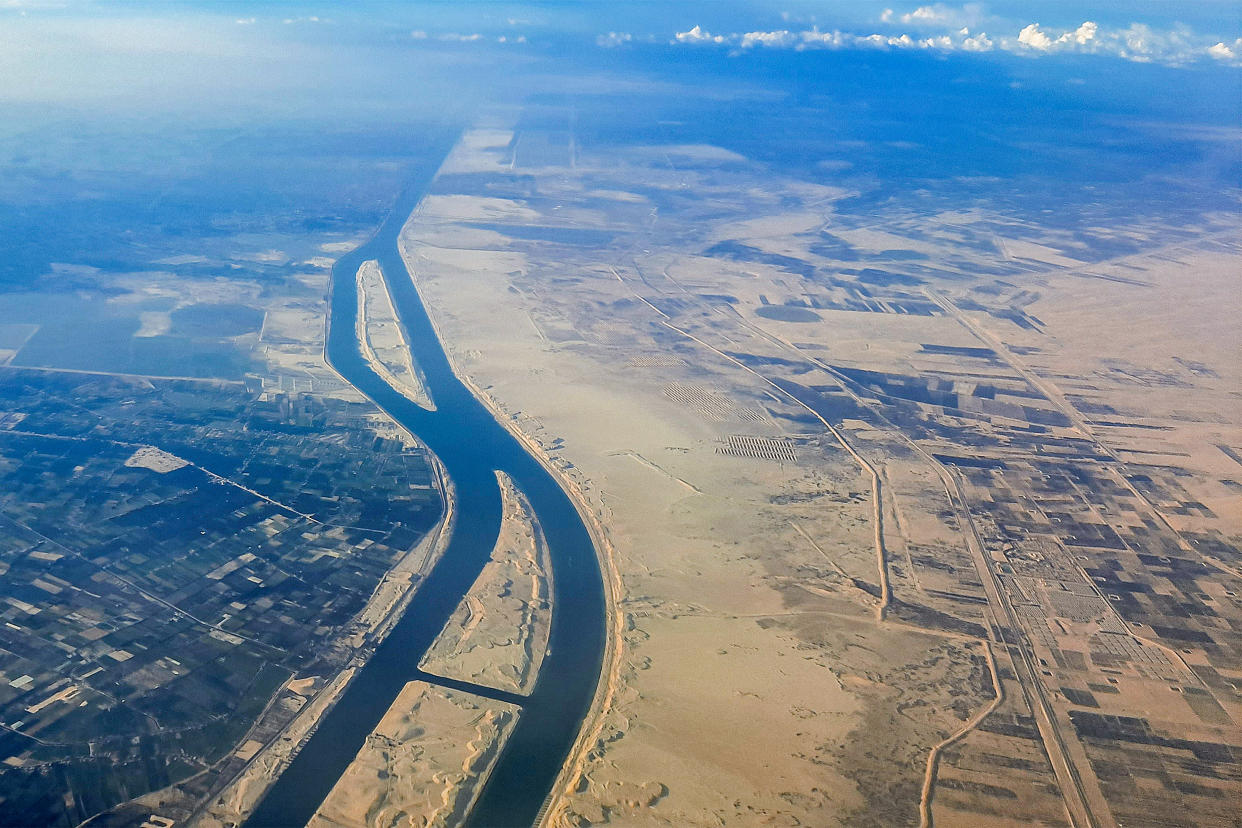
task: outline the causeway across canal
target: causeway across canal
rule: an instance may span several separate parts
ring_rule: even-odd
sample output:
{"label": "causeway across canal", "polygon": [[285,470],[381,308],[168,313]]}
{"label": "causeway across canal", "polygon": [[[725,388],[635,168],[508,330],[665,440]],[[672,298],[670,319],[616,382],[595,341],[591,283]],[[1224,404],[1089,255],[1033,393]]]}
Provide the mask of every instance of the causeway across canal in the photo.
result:
{"label": "causeway across canal", "polygon": [[[418,663],[490,557],[501,523],[501,502],[495,470],[505,471],[530,501],[546,538],[553,571],[553,611],[547,652],[534,687],[522,705],[520,716],[465,825],[492,828],[532,825],[575,740],[599,682],[605,643],[605,603],[600,568],[589,534],[572,502],[551,475],[492,415],[454,375],[398,249],[400,229],[431,186],[438,165],[429,165],[409,184],[373,238],[338,261],[333,268],[327,353],[330,364],[346,379],[426,444],[442,462],[455,491],[455,522],[447,548],[429,576],[420,583],[405,613],[245,824],[249,828],[303,826],[310,819],[408,680],[429,678],[417,670]],[[424,373],[436,411],[427,411],[407,399],[375,375],[361,355],[355,331],[357,314],[356,271],[365,260],[379,260],[415,359]],[[442,159],[457,137],[442,138]]]}

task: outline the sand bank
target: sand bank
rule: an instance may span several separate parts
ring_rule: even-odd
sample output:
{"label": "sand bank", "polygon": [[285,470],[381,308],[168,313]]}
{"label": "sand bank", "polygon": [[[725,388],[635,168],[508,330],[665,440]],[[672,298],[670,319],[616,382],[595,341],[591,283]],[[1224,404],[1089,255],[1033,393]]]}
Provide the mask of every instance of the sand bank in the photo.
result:
{"label": "sand bank", "polygon": [[517,693],[527,693],[537,677],[547,644],[552,610],[549,560],[543,535],[529,502],[506,474],[497,471],[502,497],[502,523],[492,557],[418,666],[426,672]]}
{"label": "sand bank", "polygon": [[411,682],[406,685],[310,822],[308,828],[386,828],[397,824],[425,828],[459,825],[470,809],[519,715],[518,707],[421,682]]}

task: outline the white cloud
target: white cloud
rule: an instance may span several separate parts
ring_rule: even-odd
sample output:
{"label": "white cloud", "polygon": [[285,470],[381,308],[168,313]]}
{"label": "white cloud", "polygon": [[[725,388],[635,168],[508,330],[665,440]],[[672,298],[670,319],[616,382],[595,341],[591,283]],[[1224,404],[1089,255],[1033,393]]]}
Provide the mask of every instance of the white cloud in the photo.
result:
{"label": "white cloud", "polygon": [[1239,38],[1232,47],[1220,41],[1207,49],[1208,54],[1215,59],[1229,61],[1235,59],[1238,53],[1235,48],[1242,44],[1242,38]]}
{"label": "white cloud", "polygon": [[1141,58],[1148,58],[1158,46],[1149,27],[1142,24],[1132,24],[1130,28],[1124,31],[1122,35],[1126,47],[1132,55]]}
{"label": "white cloud", "polygon": [[[430,34],[424,30],[415,30],[410,33],[412,39],[420,41],[434,40],[446,43],[475,43],[484,41],[492,42],[493,37],[479,33],[465,33],[447,32],[435,34]],[[494,42],[501,44],[523,44],[527,43],[526,35],[514,34],[495,36]]]}
{"label": "white cloud", "polygon": [[949,34],[936,37],[921,38],[918,42],[922,48],[933,49],[951,50],[957,45]]}
{"label": "white cloud", "polygon": [[845,35],[839,31],[823,32],[813,30],[800,33],[802,44],[801,48],[825,48],[836,49],[846,46]]}
{"label": "white cloud", "polygon": [[1135,23],[1124,29],[1105,30],[1093,21],[1086,21],[1076,28],[1057,33],[1043,30],[1038,24],[1030,24],[1021,30],[1015,42],[1002,37],[999,48],[1030,55],[1068,52],[1073,53],[1108,55],[1138,62],[1158,62],[1167,65],[1183,65],[1208,56],[1213,39],[1197,35],[1185,27],[1180,25],[1168,30],[1158,30],[1144,24]]}
{"label": "white cloud", "polygon": [[836,33],[838,42],[844,45],[885,50],[889,48],[909,49],[920,45],[907,34],[896,36],[873,34],[861,36]]}
{"label": "white cloud", "polygon": [[987,52],[992,50],[994,45],[993,41],[989,39],[986,33],[980,33],[970,37],[968,30],[964,29],[961,32],[964,36],[961,42],[961,47],[964,51],[973,52]]}
{"label": "white cloud", "polygon": [[710,43],[721,44],[726,42],[725,36],[714,36],[702,29],[700,25],[695,25],[693,28],[685,32],[680,32],[675,35],[676,41],[680,43]]}
{"label": "white cloud", "polygon": [[628,33],[619,33],[610,31],[605,35],[599,35],[596,39],[596,45],[607,48],[617,47],[632,41],[632,35]]}
{"label": "white cloud", "polygon": [[1022,29],[1018,36],[1018,42],[1030,48],[1046,51],[1051,48],[1053,42],[1051,38],[1039,28],[1039,23],[1032,23]]}
{"label": "white cloud", "polygon": [[1138,62],[1160,62],[1168,64],[1183,64],[1203,56],[1205,44],[1196,44],[1197,39],[1187,28],[1179,26],[1167,31],[1155,30],[1148,26],[1136,23],[1124,30],[1112,34],[1113,48],[1119,56]]}
{"label": "white cloud", "polygon": [[1099,28],[1095,22],[1089,21],[1085,21],[1077,29],[1072,32],[1066,32],[1058,38],[1057,43],[1075,43],[1079,45],[1085,45],[1094,40]]}
{"label": "white cloud", "polygon": [[912,12],[904,14],[900,18],[903,23],[927,24],[944,23],[953,19],[954,13],[942,4],[937,4],[933,6],[922,6],[917,8]]}
{"label": "white cloud", "polygon": [[924,29],[941,27],[955,29],[965,26],[979,25],[986,17],[983,6],[975,1],[958,6],[936,2],[916,7],[910,11],[898,14],[892,9],[885,9],[879,18],[880,22],[888,24],[896,22]]}
{"label": "white cloud", "polygon": [[[1242,62],[1242,38],[1233,41],[1197,35],[1182,25],[1162,31],[1137,22],[1124,29],[1105,29],[1093,21],[1085,21],[1073,29],[1043,29],[1039,23],[1031,23],[1020,28],[1016,35],[990,37],[985,31],[974,32],[960,20],[979,11],[972,3],[957,9],[936,4],[919,7],[900,17],[923,20],[955,20],[955,24],[915,35],[897,32],[862,34],[837,30],[821,31],[816,27],[801,31],[785,29],[714,35],[697,25],[688,31],[676,33],[673,43],[733,46],[741,50],[761,49],[898,49],[980,53],[1000,50],[1031,57],[1063,53],[1108,55],[1138,62],[1158,62],[1168,65],[1181,65],[1198,60],[1214,60],[1236,65]],[[596,39],[600,46],[614,45],[611,33]],[[887,8],[881,20],[897,19]]]}
{"label": "white cloud", "polygon": [[794,34],[785,30],[766,32],[750,32],[743,35],[741,41],[741,47],[748,48],[760,45],[770,47],[787,47],[795,44],[798,39]]}

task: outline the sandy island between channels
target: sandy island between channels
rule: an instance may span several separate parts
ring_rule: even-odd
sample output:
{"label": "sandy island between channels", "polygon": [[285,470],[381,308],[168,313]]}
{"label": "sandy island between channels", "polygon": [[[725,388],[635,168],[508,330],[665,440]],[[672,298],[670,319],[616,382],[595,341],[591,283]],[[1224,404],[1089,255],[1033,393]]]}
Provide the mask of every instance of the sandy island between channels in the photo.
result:
{"label": "sandy island between channels", "polygon": [[552,574],[545,537],[529,501],[506,473],[496,470],[502,498],[502,517],[500,530],[490,558],[418,665],[427,674],[525,695],[534,687],[546,651],[552,612]]}

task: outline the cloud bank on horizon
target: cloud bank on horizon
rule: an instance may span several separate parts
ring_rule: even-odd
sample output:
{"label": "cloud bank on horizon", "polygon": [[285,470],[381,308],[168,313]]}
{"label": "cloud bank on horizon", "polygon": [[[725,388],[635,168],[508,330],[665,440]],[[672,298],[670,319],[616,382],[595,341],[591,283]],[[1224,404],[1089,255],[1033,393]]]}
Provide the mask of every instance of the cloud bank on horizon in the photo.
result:
{"label": "cloud bank on horizon", "polygon": [[[407,30],[412,40],[458,44],[487,43],[517,45],[540,42],[548,35],[592,36],[597,47],[614,48],[640,44],[715,47],[737,54],[753,50],[901,50],[946,53],[1004,53],[1035,58],[1057,55],[1096,55],[1169,66],[1201,64],[1242,67],[1242,18],[1235,14],[1236,0],[1210,0],[1174,7],[1179,12],[1196,5],[1196,28],[1168,19],[1130,22],[1096,0],[1094,13],[1085,0],[1081,18],[1059,21],[1063,26],[1049,25],[1032,14],[1022,18],[1021,2],[1004,3],[1004,13],[995,11],[1001,0],[953,5],[941,2],[919,5],[883,7],[878,4],[857,14],[853,5],[846,19],[824,20],[832,4],[819,5],[808,0],[767,0],[766,24],[752,17],[757,8],[747,5],[750,14],[719,16],[708,2],[667,8],[658,14],[634,15],[623,9],[602,18],[598,29],[559,31],[555,14],[535,15],[536,21],[469,13],[446,15],[438,4],[429,13],[417,2],[406,7],[414,25]],[[225,10],[230,22],[249,27],[264,24],[331,24],[343,21],[316,15],[283,17],[298,2],[287,5],[236,4]],[[0,0],[0,16],[20,15],[77,6],[90,11],[87,20],[107,19],[106,10],[122,14],[129,4],[108,5],[71,0]],[[789,1],[816,13],[772,12],[772,5]],[[680,20],[683,30],[668,18],[690,14],[697,7],[707,18]],[[0,47],[9,34],[0,27]],[[239,8],[252,12],[232,19]],[[1030,4],[1052,15],[1050,7]],[[208,14],[220,9],[204,3]],[[62,24],[73,16],[52,18]]]}
{"label": "cloud bank on horizon", "polygon": [[[1175,66],[1207,61],[1242,67],[1242,38],[1200,34],[1181,24],[1161,29],[1137,21],[1124,28],[1107,28],[1089,19],[1067,30],[1047,27],[1037,22],[1017,23],[989,17],[981,4],[973,3],[958,7],[938,3],[901,11],[885,8],[876,21],[880,30],[869,33],[850,32],[839,29],[822,30],[817,26],[716,34],[698,24],[673,36],[671,44],[727,47],[740,51],[760,48],[805,50],[836,49],[922,50],[978,53],[998,51],[1033,57],[1057,54],[1089,54]],[[599,41],[600,45],[620,45],[630,38],[612,33]]]}

